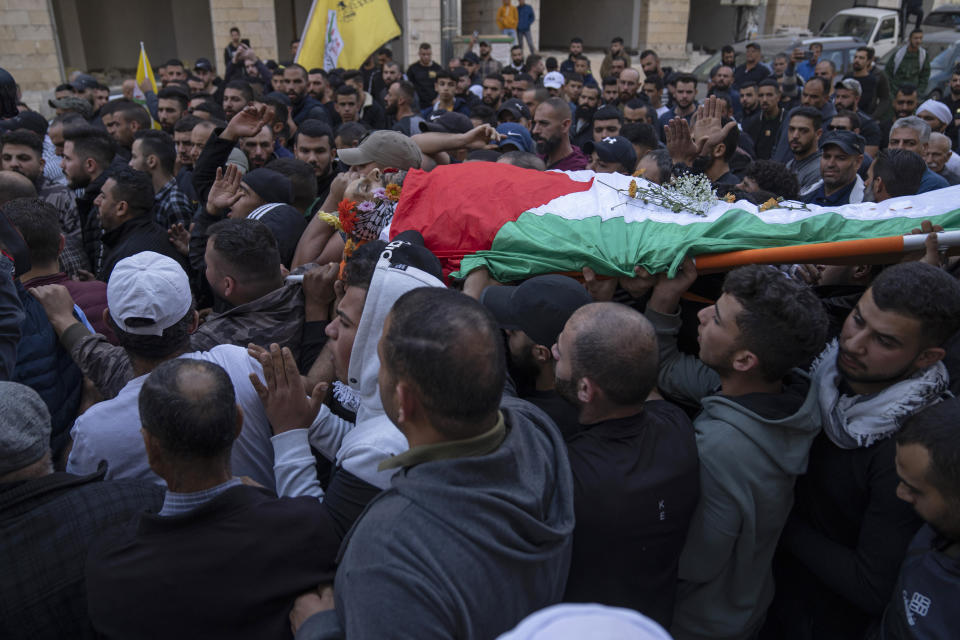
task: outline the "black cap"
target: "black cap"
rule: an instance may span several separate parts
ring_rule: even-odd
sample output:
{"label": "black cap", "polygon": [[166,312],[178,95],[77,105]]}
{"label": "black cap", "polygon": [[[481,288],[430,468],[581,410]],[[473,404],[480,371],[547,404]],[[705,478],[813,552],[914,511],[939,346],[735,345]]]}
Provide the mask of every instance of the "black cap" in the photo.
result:
{"label": "black cap", "polygon": [[824,133],[821,137],[819,143],[819,149],[821,150],[828,145],[834,145],[838,146],[844,151],[849,154],[859,155],[864,153],[865,145],[865,139],[858,134],[851,131],[841,130],[831,130]]}
{"label": "black cap", "polygon": [[617,162],[626,167],[632,170],[637,164],[637,156],[636,151],[632,144],[627,138],[620,136],[614,137],[605,137],[600,142],[588,141],[582,146],[584,152],[588,154],[597,153],[599,159],[604,162]]}
{"label": "black cap", "polygon": [[517,286],[490,286],[483,290],[480,300],[493,314],[503,329],[522,330],[536,344],[551,347],[556,341],[568,319],[576,310],[593,301],[585,288],[575,280],[566,276],[552,274],[534,277]]}
{"label": "black cap", "polygon": [[203,58],[198,58],[195,63],[194,69],[198,69],[206,71],[213,71],[213,66],[209,59]]}
{"label": "black cap", "polygon": [[420,132],[460,133],[465,133],[469,131],[473,128],[472,122],[468,116],[458,112],[441,110],[437,110],[432,112],[424,121],[420,122]]}
{"label": "black cap", "polygon": [[95,88],[100,85],[95,78],[87,74],[79,74],[70,85],[77,91],[82,91],[89,89]]}
{"label": "black cap", "polygon": [[501,112],[506,111],[510,113],[516,118],[521,118],[532,119],[531,113],[526,105],[521,101],[515,98],[512,98],[502,103],[502,104],[498,110],[498,117]]}
{"label": "black cap", "polygon": [[479,64],[480,60],[479,56],[472,51],[468,51],[462,56],[461,61],[468,61],[474,64]]}
{"label": "black cap", "polygon": [[410,265],[432,275],[442,282],[444,278],[441,264],[434,254],[425,247],[423,235],[414,230],[407,230],[398,234],[387,245],[380,257],[388,259],[392,268],[403,269]]}

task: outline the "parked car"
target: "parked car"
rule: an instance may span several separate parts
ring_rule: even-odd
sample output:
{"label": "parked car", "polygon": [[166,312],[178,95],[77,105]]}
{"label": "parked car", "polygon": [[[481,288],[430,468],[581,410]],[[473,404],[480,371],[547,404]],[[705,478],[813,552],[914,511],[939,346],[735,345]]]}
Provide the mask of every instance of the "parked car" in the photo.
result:
{"label": "parked car", "polygon": [[895,10],[870,7],[855,7],[837,12],[821,29],[818,36],[822,42],[826,43],[828,39],[836,37],[853,37],[874,48],[876,55],[881,56],[896,47],[899,41],[901,28],[899,12]]}
{"label": "parked car", "polygon": [[[923,46],[927,51],[927,55],[931,57],[931,71],[926,92],[922,99],[932,98],[938,100],[949,92],[949,83],[954,66],[960,61],[960,32],[953,30],[948,31],[944,30],[932,33],[924,37]],[[877,62],[876,66],[882,72],[897,51],[893,49]]]}
{"label": "parked car", "polygon": [[932,10],[924,19],[922,23],[922,27],[925,33],[932,33],[940,31],[953,31],[960,27],[960,5],[955,4],[939,6]]}

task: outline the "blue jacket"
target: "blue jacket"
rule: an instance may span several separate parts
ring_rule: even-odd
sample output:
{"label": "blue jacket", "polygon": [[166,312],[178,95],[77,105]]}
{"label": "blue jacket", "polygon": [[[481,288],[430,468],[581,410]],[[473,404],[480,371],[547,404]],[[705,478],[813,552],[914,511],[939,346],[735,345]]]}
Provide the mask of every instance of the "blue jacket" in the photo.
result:
{"label": "blue jacket", "polygon": [[529,5],[524,4],[518,7],[518,24],[517,28],[518,32],[529,31],[535,19],[534,9]]}
{"label": "blue jacket", "polygon": [[917,194],[920,194],[950,186],[947,180],[938,174],[937,174],[928,168],[924,171]]}
{"label": "blue jacket", "polygon": [[82,375],[70,355],[60,344],[56,333],[51,325],[41,304],[17,282],[17,290],[24,312],[24,318],[20,327],[21,339],[17,346],[17,362],[12,381],[22,383],[34,389],[44,401],[50,413],[52,422],[51,447],[55,455],[65,445],[81,399]]}

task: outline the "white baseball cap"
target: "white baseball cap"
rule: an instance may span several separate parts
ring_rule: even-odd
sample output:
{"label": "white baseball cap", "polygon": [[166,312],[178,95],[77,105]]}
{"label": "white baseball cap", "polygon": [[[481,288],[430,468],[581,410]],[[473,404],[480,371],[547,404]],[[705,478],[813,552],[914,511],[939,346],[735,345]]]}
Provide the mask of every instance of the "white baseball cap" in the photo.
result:
{"label": "white baseball cap", "polygon": [[543,84],[545,88],[559,89],[563,87],[565,80],[564,75],[557,71],[553,71],[546,74],[544,78]]}
{"label": "white baseball cap", "polygon": [[176,261],[158,253],[146,251],[133,255],[118,262],[111,273],[107,286],[107,302],[111,318],[122,331],[133,334],[159,336],[168,328],[182,320],[192,306],[192,298],[188,276]]}

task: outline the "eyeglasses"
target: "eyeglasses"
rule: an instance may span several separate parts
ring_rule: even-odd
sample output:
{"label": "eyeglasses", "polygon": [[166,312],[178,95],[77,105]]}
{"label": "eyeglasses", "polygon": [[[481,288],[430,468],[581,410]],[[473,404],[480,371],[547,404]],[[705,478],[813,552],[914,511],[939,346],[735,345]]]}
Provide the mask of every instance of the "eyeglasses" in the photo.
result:
{"label": "eyeglasses", "polygon": [[850,129],[846,127],[842,126],[829,125],[826,127],[828,131],[849,131]]}

